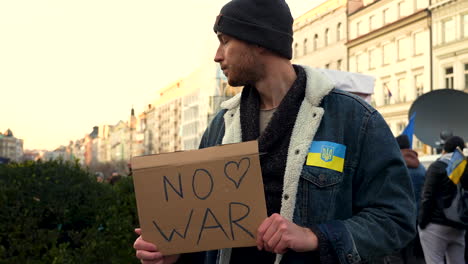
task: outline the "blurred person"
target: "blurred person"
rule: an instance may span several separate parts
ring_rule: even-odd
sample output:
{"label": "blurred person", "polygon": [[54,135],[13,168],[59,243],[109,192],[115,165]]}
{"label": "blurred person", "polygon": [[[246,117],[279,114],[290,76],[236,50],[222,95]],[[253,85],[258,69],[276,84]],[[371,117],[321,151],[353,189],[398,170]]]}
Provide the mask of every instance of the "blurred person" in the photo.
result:
{"label": "blurred person", "polygon": [[[407,135],[402,134],[395,138],[399,146],[409,172],[412,184],[416,202],[416,212],[418,212],[421,194],[424,183],[426,171],[424,167],[419,161],[417,152],[411,149],[409,139]],[[407,263],[412,264],[425,263],[418,233],[415,238],[404,248],[402,250],[395,253],[384,258],[384,263],[388,264]]]}
{"label": "blurred person", "polygon": [[[309,67],[291,64],[292,52],[293,19],[285,0],[232,0],[224,6],[216,20],[214,28],[220,43],[215,55],[215,61],[219,63],[231,86],[244,86],[242,92],[221,105],[222,109],[207,128],[200,143],[200,148],[254,140],[258,140],[260,152],[266,153],[260,157],[268,217],[257,229],[257,246],[178,255],[164,256],[158,251],[157,246],[138,237],[135,242],[136,256],[144,263],[280,263],[359,263],[383,256],[406,245],[415,235],[416,223],[414,196],[406,167],[394,137],[381,115],[368,104],[358,97],[336,89],[332,81],[319,71]],[[136,229],[137,234],[141,235],[141,229]]]}
{"label": "blurred person", "polygon": [[[445,215],[443,209],[448,207],[456,195],[457,187],[449,178],[446,171],[448,164],[445,160],[450,160],[457,147],[461,149],[465,148],[465,142],[461,137],[453,136],[446,141],[440,158],[430,165],[427,171],[422,197],[421,206],[419,214],[419,231],[421,244],[423,249],[426,263],[431,264],[440,263],[444,263],[444,259],[450,264],[465,263],[464,255],[465,247],[465,233],[466,225],[449,220]],[[467,177],[463,177],[462,184]]]}

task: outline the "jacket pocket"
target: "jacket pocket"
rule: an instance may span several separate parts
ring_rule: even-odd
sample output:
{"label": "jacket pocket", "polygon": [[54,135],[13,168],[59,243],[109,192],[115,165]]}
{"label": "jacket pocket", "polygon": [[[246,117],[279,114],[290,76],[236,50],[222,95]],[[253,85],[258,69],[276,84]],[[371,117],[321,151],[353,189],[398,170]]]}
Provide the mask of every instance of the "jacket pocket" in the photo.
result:
{"label": "jacket pocket", "polygon": [[328,220],[333,216],[336,209],[335,199],[337,194],[340,190],[343,180],[343,173],[329,169],[311,166],[304,166],[301,176],[298,188],[298,193],[297,210],[300,215],[300,219],[304,220],[303,225],[310,225],[323,222]]}

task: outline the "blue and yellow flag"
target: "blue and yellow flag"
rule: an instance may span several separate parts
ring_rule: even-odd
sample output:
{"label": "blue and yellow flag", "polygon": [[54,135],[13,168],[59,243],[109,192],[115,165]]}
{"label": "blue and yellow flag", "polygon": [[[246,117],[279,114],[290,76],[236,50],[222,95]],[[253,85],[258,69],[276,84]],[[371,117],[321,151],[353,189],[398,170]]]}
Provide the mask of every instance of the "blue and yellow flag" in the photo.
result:
{"label": "blue and yellow flag", "polygon": [[327,141],[313,141],[309,149],[307,157],[306,165],[311,166],[315,166],[329,169],[334,170],[339,172],[343,172],[345,159],[346,150],[346,146],[341,144],[336,143]]}
{"label": "blue and yellow flag", "polygon": [[458,184],[467,164],[467,161],[459,148],[457,148],[453,153],[452,157],[450,160],[446,169],[447,174],[449,178],[454,184]]}

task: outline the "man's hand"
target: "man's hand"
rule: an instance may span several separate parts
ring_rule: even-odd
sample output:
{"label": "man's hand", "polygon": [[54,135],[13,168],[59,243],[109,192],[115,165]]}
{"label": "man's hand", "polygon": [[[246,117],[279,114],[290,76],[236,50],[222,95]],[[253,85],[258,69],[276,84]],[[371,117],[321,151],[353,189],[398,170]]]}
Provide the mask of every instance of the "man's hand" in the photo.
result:
{"label": "man's hand", "polygon": [[264,249],[267,251],[279,254],[284,254],[289,249],[299,252],[313,251],[318,248],[318,238],[310,229],[299,226],[289,221],[280,215],[278,214],[274,214],[265,219],[258,229],[257,236],[257,248],[260,250]]}
{"label": "man's hand", "polygon": [[163,256],[161,252],[158,251],[157,247],[153,244],[143,240],[141,236],[141,229],[136,227],[135,233],[139,235],[134,244],[134,248],[136,249],[136,257],[144,264],[170,264],[174,263],[179,259],[180,255],[175,255]]}

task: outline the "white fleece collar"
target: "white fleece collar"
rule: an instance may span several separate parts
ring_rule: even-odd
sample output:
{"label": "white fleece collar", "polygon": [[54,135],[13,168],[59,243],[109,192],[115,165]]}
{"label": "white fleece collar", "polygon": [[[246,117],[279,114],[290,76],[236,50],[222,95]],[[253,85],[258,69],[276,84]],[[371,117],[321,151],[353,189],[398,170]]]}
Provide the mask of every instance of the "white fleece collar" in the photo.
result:
{"label": "white fleece collar", "polygon": [[[314,106],[318,106],[324,96],[328,94],[333,88],[333,84],[329,78],[319,71],[309,66],[299,65],[304,68],[307,77],[306,90],[305,98]],[[221,107],[223,109],[231,110],[239,106],[241,99],[241,93],[240,93],[226,101],[222,102]]]}

